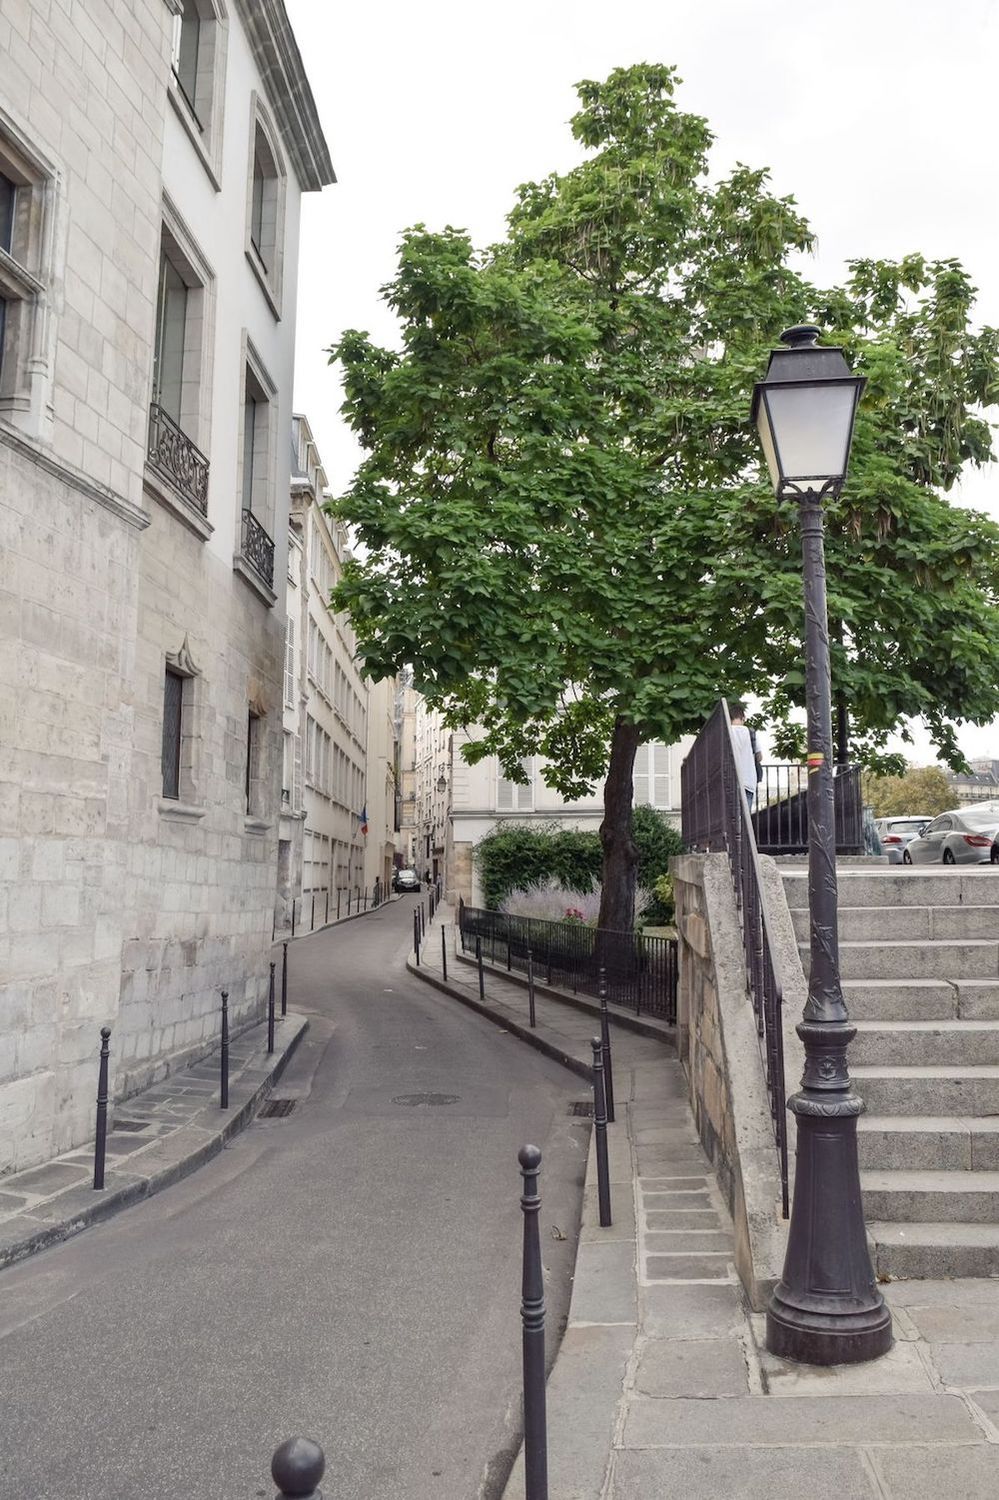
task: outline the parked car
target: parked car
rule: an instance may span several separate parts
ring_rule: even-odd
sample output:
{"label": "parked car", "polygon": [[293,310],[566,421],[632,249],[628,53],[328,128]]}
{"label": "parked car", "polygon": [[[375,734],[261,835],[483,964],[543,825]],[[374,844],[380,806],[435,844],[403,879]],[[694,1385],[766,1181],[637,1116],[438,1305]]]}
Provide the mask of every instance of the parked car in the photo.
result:
{"label": "parked car", "polygon": [[937,863],[949,865],[991,863],[994,839],[999,831],[999,802],[965,806],[943,814],[932,820],[920,834],[910,840],[903,852],[903,861],[906,865]]}
{"label": "parked car", "polygon": [[416,892],[421,891],[421,883],[416,871],[411,869],[397,869],[392,876],[392,888],[395,893]]}
{"label": "parked car", "polygon": [[929,815],[901,815],[880,818],[875,821],[875,827],[884,852],[891,864],[898,864],[903,862],[904,849],[912,839],[920,835],[932,820]]}

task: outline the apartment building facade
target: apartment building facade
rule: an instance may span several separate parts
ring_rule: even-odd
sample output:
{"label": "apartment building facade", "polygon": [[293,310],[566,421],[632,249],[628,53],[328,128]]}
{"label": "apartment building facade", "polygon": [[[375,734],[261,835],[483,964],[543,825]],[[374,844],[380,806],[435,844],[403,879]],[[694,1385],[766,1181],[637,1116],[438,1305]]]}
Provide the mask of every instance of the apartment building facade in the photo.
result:
{"label": "apartment building facade", "polygon": [[92,1130],[93,1062],[100,1024],[111,1024],[114,1091],[119,1099],[210,1045],[218,1030],[218,988],[227,987],[236,1025],[257,1015],[265,993],[280,815],[288,466],[300,197],[334,180],[328,150],[282,0],[137,0],[126,9],[104,0],[26,3],[0,15],[0,516],[4,741],[11,748],[0,770],[0,863],[5,931],[0,928],[0,1170],[28,1165],[87,1137]]}

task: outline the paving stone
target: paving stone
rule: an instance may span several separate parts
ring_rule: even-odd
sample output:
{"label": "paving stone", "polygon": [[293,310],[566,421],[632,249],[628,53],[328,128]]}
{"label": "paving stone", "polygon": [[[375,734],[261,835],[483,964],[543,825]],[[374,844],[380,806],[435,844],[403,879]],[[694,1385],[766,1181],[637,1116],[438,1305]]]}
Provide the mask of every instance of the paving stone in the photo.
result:
{"label": "paving stone", "polygon": [[86,1177],[86,1169],[83,1164],[61,1162],[57,1161],[12,1176],[9,1182],[19,1190],[27,1190],[30,1195],[47,1196],[79,1183]]}
{"label": "paving stone", "polygon": [[643,1330],[649,1337],[684,1339],[722,1336],[743,1331],[744,1323],[741,1293],[735,1285],[695,1285],[659,1286],[644,1287],[642,1294]]}
{"label": "paving stone", "polygon": [[649,1232],[643,1238],[643,1247],[647,1253],[661,1252],[674,1254],[688,1252],[732,1251],[734,1241],[730,1232],[718,1229],[704,1231],[688,1230],[677,1230],[669,1232]]}
{"label": "paving stone", "polygon": [[[740,1392],[717,1392],[728,1399],[711,1402],[697,1399],[635,1400],[630,1404],[623,1437],[625,1447],[680,1446],[858,1445],[862,1446],[936,1441],[954,1443],[980,1441],[982,1434],[960,1397],[934,1393],[903,1396],[823,1396],[788,1399],[746,1394],[745,1384]],[[742,1353],[733,1339],[721,1344]],[[698,1349],[696,1341],[672,1348]],[[682,1394],[692,1398],[699,1393],[694,1389]]]}
{"label": "paving stone", "polygon": [[870,1458],[890,1500],[940,1500],[941,1495],[960,1500],[985,1500],[999,1493],[999,1445],[983,1443],[971,1446],[911,1446],[903,1450],[884,1449],[871,1451]]}
{"label": "paving stone", "polygon": [[999,1387],[999,1342],[932,1343],[930,1347],[930,1357],[944,1385],[962,1388],[993,1386]]}
{"label": "paving stone", "polygon": [[647,1256],[645,1262],[646,1274],[649,1280],[712,1281],[724,1281],[730,1279],[732,1259],[730,1251],[715,1254],[652,1254]]}
{"label": "paving stone", "polygon": [[570,1319],[571,1323],[635,1323],[637,1315],[637,1292],[635,1270],[635,1245],[627,1240],[608,1243],[580,1243],[577,1259],[571,1304]]}
{"label": "paving stone", "polygon": [[659,1145],[680,1143],[694,1147],[699,1144],[695,1131],[692,1126],[688,1129],[677,1129],[671,1126],[661,1125],[636,1129],[635,1138],[637,1146],[648,1145]]}
{"label": "paving stone", "polygon": [[653,1231],[666,1230],[703,1229],[722,1225],[721,1215],[714,1209],[695,1208],[695,1209],[660,1210],[646,1211],[645,1222],[648,1229]]}
{"label": "paving stone", "polygon": [[612,1226],[602,1228],[599,1223],[599,1211],[598,1190],[596,1186],[586,1188],[584,1192],[580,1240],[605,1241],[611,1239],[627,1239],[634,1241],[636,1237],[636,1226],[633,1190],[630,1183],[612,1191]]}
{"label": "paving stone", "polygon": [[[742,1346],[735,1338],[704,1340],[653,1340],[646,1344],[640,1358],[635,1378],[636,1389],[644,1395],[652,1397],[712,1397],[748,1395],[749,1389],[746,1361]],[[685,1438],[675,1436],[669,1422],[669,1413],[660,1413],[668,1419],[665,1428],[660,1425],[658,1416],[654,1419],[665,1443],[686,1442]],[[625,1446],[647,1446],[646,1441],[634,1442],[627,1434],[637,1405],[632,1402],[626,1429]],[[658,1401],[653,1403],[659,1412],[666,1403]],[[637,1403],[642,1412],[651,1403]]]}
{"label": "paving stone", "polygon": [[994,1425],[999,1426],[999,1388],[982,1390],[971,1391],[971,1399],[988,1417]]}
{"label": "paving stone", "polygon": [[681,1192],[666,1192],[660,1189],[646,1190],[642,1184],[643,1190],[642,1197],[645,1210],[690,1209],[700,1208],[709,1209],[715,1207],[707,1191],[699,1192],[692,1190]]}
{"label": "paving stone", "polygon": [[760,1362],[765,1383],[772,1395],[798,1397],[825,1393],[830,1396],[893,1394],[903,1395],[934,1390],[933,1383],[915,1344],[897,1341],[885,1356],[871,1362],[825,1368],[796,1364],[779,1359],[760,1348]]}
{"label": "paving stone", "polygon": [[901,1279],[885,1285],[882,1289],[889,1303],[911,1307],[949,1306],[999,1309],[999,1279],[987,1278],[962,1278],[958,1280],[934,1281],[915,1279]]}
{"label": "paving stone", "polygon": [[975,1343],[994,1343],[999,1341],[999,1305],[993,1306],[941,1306],[927,1307],[911,1306],[907,1309],[908,1315],[923,1337],[930,1343],[960,1344]]}
{"label": "paving stone", "polygon": [[621,1450],[614,1455],[609,1500],[665,1500],[673,1496],[688,1500],[783,1500],[792,1496],[807,1496],[809,1500],[881,1500],[858,1452],[848,1448],[803,1449],[742,1447],[711,1450],[700,1448]]}

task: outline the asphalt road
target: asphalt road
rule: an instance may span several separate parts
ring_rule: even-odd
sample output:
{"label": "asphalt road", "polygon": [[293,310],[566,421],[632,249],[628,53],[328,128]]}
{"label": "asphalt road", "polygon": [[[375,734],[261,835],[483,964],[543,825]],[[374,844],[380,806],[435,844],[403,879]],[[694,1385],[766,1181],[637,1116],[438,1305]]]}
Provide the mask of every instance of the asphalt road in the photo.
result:
{"label": "asphalt road", "polygon": [[[586,1096],[582,1081],[405,972],[414,898],[405,897],[359,920],[290,945],[291,1008],[310,1013],[310,1028],[276,1093],[300,1101],[287,1119],[257,1122],[193,1177],[78,1238],[0,1273],[0,1497],[10,1500],[235,1500],[274,1495],[268,1465],[273,1447],[292,1433],[314,1436],[326,1449],[326,1500],[470,1500],[499,1493],[519,1435],[521,1217],[516,1152],[529,1139],[544,1150],[541,1226],[548,1281],[550,1359],[567,1309],[589,1128],[567,1112],[570,1100]],[[398,1102],[422,1093],[450,1097],[450,1103]]]}

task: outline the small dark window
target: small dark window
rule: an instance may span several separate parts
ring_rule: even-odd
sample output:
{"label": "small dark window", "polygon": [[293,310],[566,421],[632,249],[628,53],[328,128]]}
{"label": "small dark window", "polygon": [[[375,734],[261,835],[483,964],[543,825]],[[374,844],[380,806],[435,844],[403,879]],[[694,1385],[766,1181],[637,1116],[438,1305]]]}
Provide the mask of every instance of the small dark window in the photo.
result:
{"label": "small dark window", "polygon": [[168,667],[165,673],[163,726],[162,741],[162,777],[164,798],[179,800],[184,677]]}
{"label": "small dark window", "polygon": [[16,190],[16,184],[0,172],[0,248],[9,253],[12,252]]}
{"label": "small dark window", "polygon": [[245,785],[246,811],[248,815],[255,812],[255,782],[258,772],[257,764],[259,751],[259,717],[251,710],[248,714]]}
{"label": "small dark window", "polygon": [[201,24],[196,0],[186,0],[180,19],[179,33],[175,45],[174,73],[181,92],[199,128],[203,129],[197,115],[195,105],[197,94]]}

